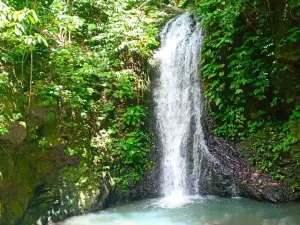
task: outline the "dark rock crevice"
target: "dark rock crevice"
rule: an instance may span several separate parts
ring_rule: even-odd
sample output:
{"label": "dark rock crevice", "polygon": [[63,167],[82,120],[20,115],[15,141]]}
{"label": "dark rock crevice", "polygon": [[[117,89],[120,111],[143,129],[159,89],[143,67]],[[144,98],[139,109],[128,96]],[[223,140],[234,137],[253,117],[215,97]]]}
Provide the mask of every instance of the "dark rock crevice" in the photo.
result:
{"label": "dark rock crevice", "polygon": [[[246,158],[241,155],[237,150],[234,143],[219,137],[217,137],[211,134],[213,127],[213,120],[207,116],[203,116],[202,122],[204,130],[206,142],[210,153],[219,163],[212,163],[212,167],[214,172],[215,182],[211,182],[211,190],[217,189],[217,192],[212,191],[212,194],[218,194],[222,196],[235,195],[252,198],[258,200],[264,200],[276,203],[295,200],[297,196],[293,193],[291,188],[287,185],[273,179],[267,174],[257,170],[250,165]],[[227,192],[229,187],[234,187],[235,190],[231,189],[231,192]]]}

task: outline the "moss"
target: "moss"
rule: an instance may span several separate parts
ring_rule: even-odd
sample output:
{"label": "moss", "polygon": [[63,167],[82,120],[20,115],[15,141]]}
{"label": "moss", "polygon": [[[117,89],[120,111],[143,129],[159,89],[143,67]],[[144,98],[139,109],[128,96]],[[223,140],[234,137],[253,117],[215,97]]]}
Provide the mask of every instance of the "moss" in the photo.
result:
{"label": "moss", "polygon": [[279,45],[276,50],[276,55],[278,58],[282,58],[291,61],[299,61],[300,59],[300,47],[299,42],[295,42],[293,43],[289,43],[285,45]]}
{"label": "moss", "polygon": [[290,125],[289,130],[290,128],[290,131],[291,135],[295,137],[299,140],[300,140],[300,119],[299,119],[295,121]]}
{"label": "moss", "polygon": [[[87,169],[83,163],[75,167],[71,166],[65,167],[59,170],[54,185],[48,184],[37,190],[31,204],[36,206],[30,209],[21,224],[28,224],[40,217],[42,221],[47,221],[49,216],[52,221],[58,221],[63,219],[67,216],[75,215],[90,211],[100,210],[102,205],[101,202],[106,201],[108,196],[108,194],[103,200],[99,201],[101,193],[100,186],[102,187],[105,183],[101,177],[94,177]],[[52,212],[49,214],[46,212]],[[112,189],[108,187],[108,189]]]}
{"label": "moss", "polygon": [[45,178],[54,173],[54,169],[53,160],[49,160],[49,152],[44,152],[37,148],[32,148],[32,146],[20,145],[15,146],[10,144],[1,146],[0,151],[1,158],[0,159],[0,169],[2,176],[0,179],[0,201],[2,205],[3,216],[6,224],[12,224],[23,216],[23,213],[28,205],[34,194],[36,186],[45,182],[46,182]]}
{"label": "moss", "polygon": [[60,146],[58,145],[66,144],[66,141],[62,138],[58,128],[59,124],[57,120],[53,119],[51,121],[47,121],[41,128],[41,134],[40,132],[41,137],[45,140],[45,145],[43,146],[47,147]]}
{"label": "moss", "polygon": [[[9,179],[12,169],[14,165],[14,163],[11,154],[7,153],[7,152],[0,148],[0,153],[1,157],[0,158],[0,167],[1,177],[4,182]],[[0,195],[1,197],[1,193],[0,191]]]}
{"label": "moss", "polygon": [[14,201],[10,202],[7,206],[7,210],[5,215],[4,213],[4,217],[8,218],[12,218],[10,219],[8,219],[7,222],[9,224],[14,224],[13,222],[13,218],[15,218],[20,219],[23,215],[23,208],[21,203],[17,201]]}

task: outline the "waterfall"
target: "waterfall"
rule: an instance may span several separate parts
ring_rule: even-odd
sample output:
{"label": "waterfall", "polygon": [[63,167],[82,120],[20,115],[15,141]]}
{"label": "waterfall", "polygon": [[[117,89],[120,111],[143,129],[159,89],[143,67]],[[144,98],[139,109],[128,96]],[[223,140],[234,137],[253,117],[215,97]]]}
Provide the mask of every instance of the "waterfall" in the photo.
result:
{"label": "waterfall", "polygon": [[157,130],[161,145],[163,156],[161,160],[161,190],[163,196],[173,196],[177,198],[181,196],[198,194],[201,171],[201,163],[205,154],[209,154],[204,139],[203,130],[201,124],[201,118],[203,106],[203,97],[201,94],[199,67],[201,47],[203,38],[203,33],[199,23],[195,20],[192,14],[188,12],[168,22],[161,33],[161,46],[153,56],[159,64],[159,77],[154,89],[155,114],[157,119]]}

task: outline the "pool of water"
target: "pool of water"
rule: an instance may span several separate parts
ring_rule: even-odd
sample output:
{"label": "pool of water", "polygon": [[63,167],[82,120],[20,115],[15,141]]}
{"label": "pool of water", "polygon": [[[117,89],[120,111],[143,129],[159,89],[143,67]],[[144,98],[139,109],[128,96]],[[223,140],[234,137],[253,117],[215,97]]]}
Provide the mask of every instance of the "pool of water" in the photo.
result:
{"label": "pool of water", "polygon": [[60,225],[300,225],[300,203],[295,202],[276,205],[264,202],[259,202],[246,199],[230,199],[215,197],[188,197],[184,199],[159,199],[145,200],[117,206],[98,213],[90,214],[82,216],[73,217],[59,224]]}

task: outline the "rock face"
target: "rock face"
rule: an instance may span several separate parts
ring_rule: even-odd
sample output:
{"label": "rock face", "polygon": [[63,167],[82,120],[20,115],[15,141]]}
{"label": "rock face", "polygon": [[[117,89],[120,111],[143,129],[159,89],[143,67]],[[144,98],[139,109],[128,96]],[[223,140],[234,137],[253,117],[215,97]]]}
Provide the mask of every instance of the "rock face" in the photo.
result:
{"label": "rock face", "polygon": [[0,137],[0,225],[11,225],[16,224],[20,225],[42,224],[46,224],[50,221],[58,221],[70,216],[89,212],[98,211],[107,207],[109,203],[115,202],[119,197],[116,192],[116,187],[108,172],[95,175],[88,175],[79,155],[73,156],[66,154],[65,150],[67,145],[61,138],[56,135],[56,130],[52,123],[43,119],[42,113],[34,115],[32,122],[36,124],[37,132],[43,132],[43,136],[48,140],[51,145],[42,146],[28,136],[29,131],[24,122],[15,122],[9,126],[8,133]]}
{"label": "rock face", "polygon": [[[217,159],[218,163],[214,163],[208,162],[207,171],[203,175],[204,180],[203,193],[212,194],[217,194],[223,196],[243,196],[259,200],[264,200],[276,203],[294,200],[296,199],[296,195],[294,194],[289,186],[274,180],[268,175],[251,167],[246,158],[241,155],[237,150],[234,144],[221,138],[213,136],[210,132],[212,129],[212,120],[206,118],[206,119],[201,122],[204,124],[206,137],[205,137],[210,153]],[[211,178],[209,183],[205,177],[211,177]],[[211,190],[208,192],[204,190]]]}
{"label": "rock face", "polygon": [[76,185],[77,177],[75,173],[76,169],[71,167],[62,169],[56,178],[53,184],[48,183],[37,186],[31,200],[29,201],[26,212],[23,217],[20,224],[34,224],[34,222],[38,221],[42,224],[48,224],[49,221],[60,221],[68,217],[81,214],[99,211],[107,207],[108,203],[112,200],[112,196],[114,193],[114,185],[109,176],[109,174],[102,174],[102,178],[97,178],[98,183],[90,181],[86,181],[85,186],[80,186]]}
{"label": "rock face", "polygon": [[5,225],[18,224],[23,225],[34,224],[38,221],[42,224],[46,224],[50,221],[56,221],[61,220],[72,215],[76,215],[88,212],[98,211],[107,207],[108,203],[113,201],[115,186],[111,179],[109,173],[101,174],[97,177],[91,177],[86,180],[78,181],[80,174],[80,162],[79,158],[75,157],[66,156],[62,148],[57,147],[42,151],[39,149],[34,150],[34,146],[23,144],[14,145],[9,142],[1,142],[0,155],[1,153],[0,164],[0,208],[1,212],[0,221],[0,225]]}
{"label": "rock face", "polygon": [[15,122],[11,124],[10,125],[8,128],[8,134],[4,135],[1,135],[0,133],[0,140],[7,140],[14,144],[19,144],[23,142],[26,136],[27,132],[26,127],[26,123],[24,122]]}

